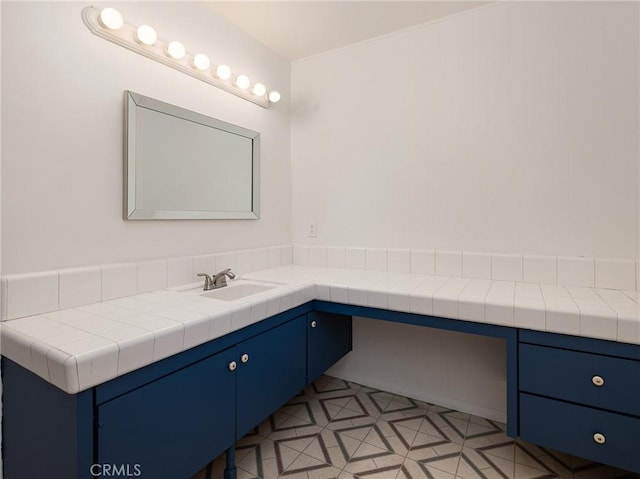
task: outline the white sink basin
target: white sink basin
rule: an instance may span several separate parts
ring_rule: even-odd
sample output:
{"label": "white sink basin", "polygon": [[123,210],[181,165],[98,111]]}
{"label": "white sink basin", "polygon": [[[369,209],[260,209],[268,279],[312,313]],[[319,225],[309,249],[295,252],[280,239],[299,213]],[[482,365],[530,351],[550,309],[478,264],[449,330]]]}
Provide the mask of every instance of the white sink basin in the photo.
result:
{"label": "white sink basin", "polygon": [[238,299],[275,288],[278,285],[266,284],[250,283],[240,280],[238,282],[232,283],[225,287],[201,293],[201,296],[209,298],[230,301]]}
{"label": "white sink basin", "polygon": [[204,291],[202,285],[195,287],[195,284],[179,287],[173,290],[191,294],[197,294],[203,297],[219,300],[231,301],[243,298],[248,296],[266,291],[282,286],[282,284],[240,279],[235,279],[228,282],[226,287],[207,291]]}

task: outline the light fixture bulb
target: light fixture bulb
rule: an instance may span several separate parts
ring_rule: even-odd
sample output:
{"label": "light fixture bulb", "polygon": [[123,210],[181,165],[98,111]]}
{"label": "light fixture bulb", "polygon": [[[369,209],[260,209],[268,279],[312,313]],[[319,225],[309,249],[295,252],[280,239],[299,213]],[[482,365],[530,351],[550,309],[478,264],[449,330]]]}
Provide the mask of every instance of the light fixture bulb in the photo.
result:
{"label": "light fixture bulb", "polygon": [[257,83],[253,86],[252,90],[253,94],[260,97],[264,96],[266,93],[266,87],[261,83]]}
{"label": "light fixture bulb", "polygon": [[99,18],[99,23],[104,27],[112,30],[116,30],[120,29],[123,25],[123,18],[119,11],[113,8],[106,8],[101,11]]}
{"label": "light fixture bulb", "polygon": [[186,50],[183,44],[177,41],[171,41],[168,45],[166,51],[167,55],[172,58],[179,60],[183,58],[186,54]]}
{"label": "light fixture bulb", "polygon": [[193,66],[199,70],[205,70],[209,68],[210,62],[209,58],[204,54],[200,53],[198,53],[194,55],[193,62]]}
{"label": "light fixture bulb", "polygon": [[216,69],[216,75],[219,79],[224,80],[228,80],[231,76],[231,70],[229,66],[222,64],[223,65],[219,65]]}
{"label": "light fixture bulb", "polygon": [[268,98],[271,103],[277,103],[281,98],[281,94],[277,91],[274,90],[269,93]]}
{"label": "light fixture bulb", "polygon": [[141,43],[145,45],[153,45],[157,39],[157,35],[155,31],[151,26],[147,25],[141,25],[137,30],[137,40]]}
{"label": "light fixture bulb", "polygon": [[244,90],[248,89],[250,85],[250,79],[245,75],[239,75],[236,79],[235,83],[237,87]]}

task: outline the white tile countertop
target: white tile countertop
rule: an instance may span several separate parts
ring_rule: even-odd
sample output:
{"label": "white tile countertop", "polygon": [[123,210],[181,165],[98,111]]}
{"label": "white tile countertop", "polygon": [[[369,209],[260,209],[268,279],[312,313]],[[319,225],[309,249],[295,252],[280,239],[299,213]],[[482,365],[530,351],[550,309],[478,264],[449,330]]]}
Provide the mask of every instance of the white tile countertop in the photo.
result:
{"label": "white tile countertop", "polygon": [[278,283],[278,287],[233,301],[216,300],[200,296],[200,291],[163,290],[7,321],[1,324],[2,354],[68,393],[76,393],[157,361],[247,326],[314,299],[500,325],[636,344],[640,344],[640,292],[631,291],[413,274],[289,265],[242,275],[242,279]]}

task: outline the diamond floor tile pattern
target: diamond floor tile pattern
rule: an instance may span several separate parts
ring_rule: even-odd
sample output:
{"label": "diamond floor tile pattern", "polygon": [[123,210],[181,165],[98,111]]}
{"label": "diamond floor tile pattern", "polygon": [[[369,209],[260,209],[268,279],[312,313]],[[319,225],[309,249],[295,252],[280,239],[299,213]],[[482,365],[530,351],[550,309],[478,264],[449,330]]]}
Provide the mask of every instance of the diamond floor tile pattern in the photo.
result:
{"label": "diamond floor tile pattern", "polygon": [[[326,376],[322,376],[235,444],[238,479],[538,479],[556,478],[577,479],[640,479],[637,475],[507,437],[505,424]],[[223,454],[198,473],[193,479],[222,479],[226,459]]]}

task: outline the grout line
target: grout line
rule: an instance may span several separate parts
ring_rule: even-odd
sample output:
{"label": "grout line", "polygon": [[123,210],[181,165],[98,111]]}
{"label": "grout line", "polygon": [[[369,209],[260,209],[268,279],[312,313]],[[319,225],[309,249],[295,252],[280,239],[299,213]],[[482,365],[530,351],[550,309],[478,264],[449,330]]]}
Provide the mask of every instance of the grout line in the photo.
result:
{"label": "grout line", "polygon": [[56,310],[58,310],[60,309],[61,299],[60,282],[61,284],[60,277],[60,271],[58,271],[57,274],[57,288],[58,292],[57,297],[57,301]]}

